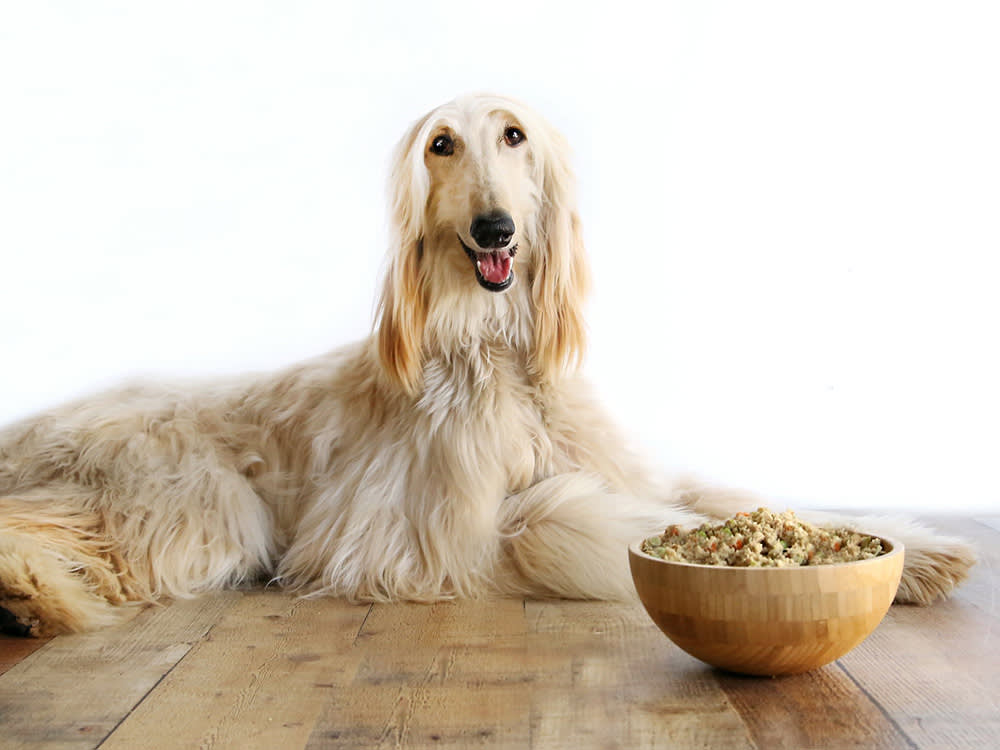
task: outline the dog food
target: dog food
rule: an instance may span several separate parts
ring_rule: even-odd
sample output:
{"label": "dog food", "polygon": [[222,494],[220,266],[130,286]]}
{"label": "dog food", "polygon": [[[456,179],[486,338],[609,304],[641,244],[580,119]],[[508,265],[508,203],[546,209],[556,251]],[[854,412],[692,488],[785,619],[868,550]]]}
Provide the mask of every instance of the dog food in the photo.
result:
{"label": "dog food", "polygon": [[876,557],[886,552],[879,538],[846,529],[823,529],[801,521],[790,511],[778,514],[762,508],[750,513],[741,513],[717,525],[704,524],[696,530],[685,532],[675,526],[668,527],[663,534],[645,539],[641,546],[643,552],[666,560],[711,565],[743,567],[780,567],[827,564],[857,561]]}

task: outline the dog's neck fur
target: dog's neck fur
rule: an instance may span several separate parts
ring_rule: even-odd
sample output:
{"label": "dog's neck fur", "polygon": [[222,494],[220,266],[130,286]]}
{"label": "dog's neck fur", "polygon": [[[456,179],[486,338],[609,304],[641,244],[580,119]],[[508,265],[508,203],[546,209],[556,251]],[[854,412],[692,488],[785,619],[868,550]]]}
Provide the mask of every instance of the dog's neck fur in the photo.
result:
{"label": "dog's neck fur", "polygon": [[[515,362],[527,370],[533,345],[534,311],[531,299],[531,269],[527,261],[515,270],[515,280],[510,288],[502,292],[489,292],[475,284],[472,270],[464,257],[456,273],[430,275],[427,318],[424,329],[423,353],[425,368],[436,361],[448,365],[463,363],[470,376],[478,381],[486,379],[498,361]],[[524,252],[518,259],[526,261]],[[425,379],[425,389],[430,385]]]}

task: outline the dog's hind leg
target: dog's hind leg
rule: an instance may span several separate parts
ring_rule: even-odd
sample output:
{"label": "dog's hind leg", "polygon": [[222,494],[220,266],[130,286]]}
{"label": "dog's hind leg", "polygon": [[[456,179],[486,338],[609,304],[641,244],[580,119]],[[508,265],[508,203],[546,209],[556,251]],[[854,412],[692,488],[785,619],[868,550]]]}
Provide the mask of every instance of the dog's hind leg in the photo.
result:
{"label": "dog's hind leg", "polygon": [[629,544],[656,533],[673,524],[695,527],[706,519],[688,511],[611,492],[600,478],[586,473],[567,473],[546,479],[522,492],[507,498],[502,506],[500,524],[504,539],[503,554],[496,584],[503,593],[587,599],[625,600],[635,596],[628,569],[627,548]]}
{"label": "dog's hind leg", "polygon": [[23,625],[38,633],[90,629],[110,622],[120,602],[191,596],[268,574],[277,543],[271,508],[258,494],[249,469],[261,461],[252,443],[258,432],[251,427],[229,424],[213,411],[169,403],[164,396],[121,393],[118,403],[98,401],[0,433],[0,606],[9,613],[4,619],[15,631]]}
{"label": "dog's hind leg", "polygon": [[50,503],[13,498],[0,498],[0,629],[12,634],[38,636],[92,629],[117,622],[134,610],[116,605],[149,598],[148,591],[136,574],[115,551],[106,536],[99,515],[93,512]]}

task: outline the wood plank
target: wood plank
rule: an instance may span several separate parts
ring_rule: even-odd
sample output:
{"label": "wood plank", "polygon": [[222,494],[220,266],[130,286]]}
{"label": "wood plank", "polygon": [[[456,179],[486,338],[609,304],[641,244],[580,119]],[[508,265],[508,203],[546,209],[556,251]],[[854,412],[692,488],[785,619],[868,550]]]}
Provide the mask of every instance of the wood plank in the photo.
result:
{"label": "wood plank", "polygon": [[0,675],[0,744],[4,747],[94,747],[129,748],[172,746],[239,747],[428,747],[482,745],[494,747],[773,747],[956,748],[993,746],[1000,731],[1000,654],[996,646],[1000,530],[969,518],[935,517],[928,520],[946,532],[966,536],[980,545],[981,562],[951,600],[928,608],[895,606],[871,638],[837,663],[809,674],[775,680],[743,678],[718,672],[684,654],[659,633],[638,604],[498,601],[358,606],[328,599],[304,601],[276,591],[236,592],[149,610],[120,629],[54,639],[47,643],[15,640],[39,648],[24,658],[11,651],[9,672]]}
{"label": "wood plank", "polygon": [[135,749],[164,747],[163,731],[169,727],[169,744],[174,747],[303,748],[320,711],[338,696],[353,677],[357,666],[351,647],[370,608],[329,598],[308,600],[275,590],[249,592],[220,619],[207,638],[195,646],[188,657],[169,674],[156,689],[110,736],[101,749]]}
{"label": "wood plank", "polygon": [[877,750],[915,747],[909,739],[836,663],[804,674],[769,679],[719,673],[718,678],[726,695],[739,712],[758,748],[801,750],[807,748],[857,748],[861,750]]}
{"label": "wood plank", "polygon": [[638,603],[629,604],[572,602],[537,602],[527,606],[533,629],[546,644],[557,644],[566,657],[562,683],[536,697],[535,709],[540,721],[535,733],[536,747],[564,747],[568,741],[585,746],[636,748],[677,747],[710,747],[747,748],[755,746],[739,716],[719,686],[716,672],[674,646],[655,626]]}
{"label": "wood plank", "polygon": [[443,603],[431,605],[409,604],[375,605],[358,638],[359,666],[352,684],[328,706],[314,728],[307,747],[351,747],[442,747],[486,743],[494,747],[526,748],[530,746],[530,705],[523,687],[534,676],[525,674],[521,666],[531,658],[530,648],[522,641],[525,629],[523,606],[519,600],[504,600]]}
{"label": "wood plank", "polygon": [[376,607],[362,632],[364,655],[351,689],[327,709],[310,738],[309,747],[397,747],[416,748],[486,744],[492,747],[529,748],[580,746],[643,748],[697,744],[701,746],[752,747],[743,725],[714,680],[694,661],[668,643],[637,604],[508,601],[467,602],[426,607],[402,605]]}
{"label": "wood plank", "polygon": [[50,638],[29,638],[4,635],[0,634],[0,675],[2,675],[19,662],[42,647],[52,639]]}
{"label": "wood plank", "polygon": [[0,732],[5,748],[93,748],[111,732],[114,728],[190,650],[193,643],[202,638],[223,613],[242,595],[237,591],[180,602],[164,607],[149,607],[131,621],[113,629],[58,637],[0,676]]}
{"label": "wood plank", "polygon": [[888,627],[878,629],[865,643],[866,649],[853,651],[841,659],[842,666],[918,747],[977,748],[993,747],[1000,736],[1000,685],[995,645],[984,643],[981,619],[971,615],[973,609],[952,601],[929,609],[897,607],[890,614],[892,621]]}
{"label": "wood plank", "polygon": [[945,522],[932,519],[940,529],[976,540],[980,548],[980,561],[971,574],[970,580],[948,601],[928,607],[893,606],[885,622],[857,649],[841,659],[841,666],[919,748],[994,748],[1000,735],[1000,655],[996,617],[996,604],[1000,580],[995,573],[1000,565],[1000,532],[971,519],[951,519]]}
{"label": "wood plank", "polygon": [[1000,516],[975,517],[948,515],[934,515],[921,518],[925,522],[944,533],[965,538],[977,548],[978,562],[973,568],[969,579],[957,588],[952,596],[952,600],[968,604],[978,609],[983,615],[996,621],[1000,618],[997,603],[998,574],[1000,574],[1000,551],[997,546],[1000,539]]}

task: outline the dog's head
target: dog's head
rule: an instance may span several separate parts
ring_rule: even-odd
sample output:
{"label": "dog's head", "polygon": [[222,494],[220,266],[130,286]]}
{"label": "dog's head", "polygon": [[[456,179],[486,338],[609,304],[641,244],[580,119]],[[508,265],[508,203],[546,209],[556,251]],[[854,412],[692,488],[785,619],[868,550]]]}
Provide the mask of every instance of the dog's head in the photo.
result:
{"label": "dog's head", "polygon": [[581,308],[589,277],[575,205],[575,185],[564,138],[535,113],[513,100],[495,96],[468,96],[439,107],[417,122],[398,145],[390,183],[394,240],[377,320],[380,354],[388,375],[412,393],[419,385],[425,328],[430,310],[445,315],[476,315],[477,305],[464,306],[457,302],[473,295],[523,294],[531,316],[530,365],[537,377],[549,381],[580,360],[585,337]]}

